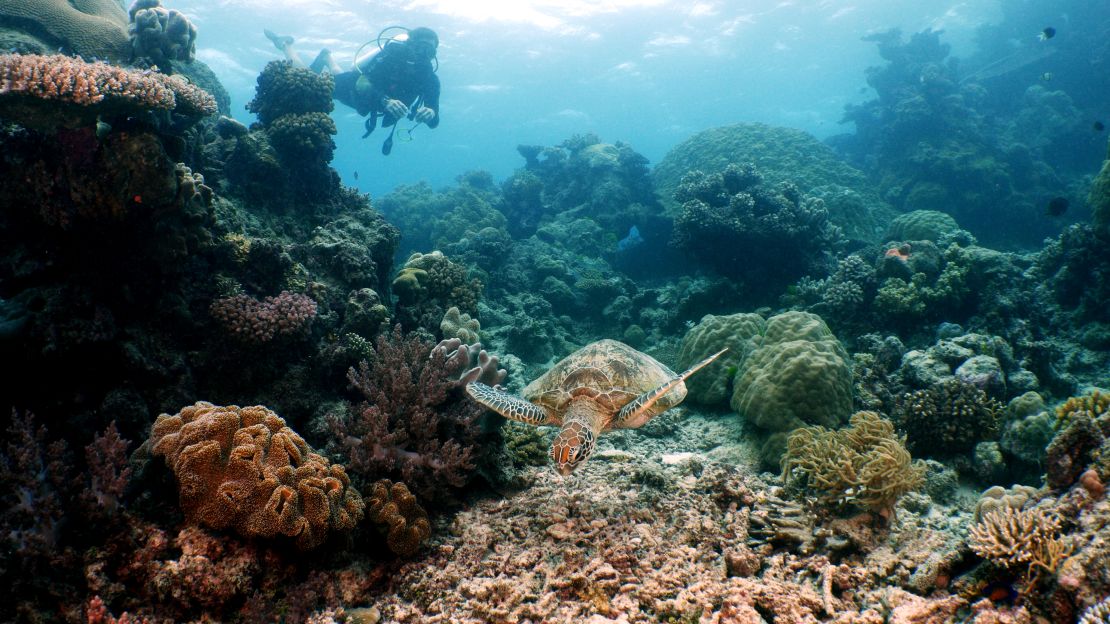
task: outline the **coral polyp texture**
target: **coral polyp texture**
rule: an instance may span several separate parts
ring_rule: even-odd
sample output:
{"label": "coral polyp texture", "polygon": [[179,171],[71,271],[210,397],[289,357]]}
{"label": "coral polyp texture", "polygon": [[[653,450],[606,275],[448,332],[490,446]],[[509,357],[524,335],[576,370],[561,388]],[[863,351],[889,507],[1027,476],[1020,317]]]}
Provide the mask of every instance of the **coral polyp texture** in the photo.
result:
{"label": "coral polyp texture", "polygon": [[401,556],[412,556],[431,535],[431,527],[427,514],[403,482],[392,482],[384,479],[376,482],[372,485],[366,499],[368,519],[380,526],[386,535],[386,542],[391,551]]}
{"label": "coral polyp texture", "polygon": [[189,521],[218,529],[232,528],[244,536],[267,537],[285,536],[294,539],[298,547],[309,550],[323,543],[329,531],[341,531],[353,528],[363,515],[364,502],[358,492],[352,487],[343,467],[314,452],[278,415],[264,407],[219,406],[199,401],[174,415],[162,414],[156,419],[151,432],[151,453],[163,457],[178,479],[181,508]]}
{"label": "coral polyp texture", "polygon": [[0,56],[0,112],[28,125],[54,127],[61,121],[68,121],[70,125],[80,125],[95,119],[96,115],[112,115],[135,114],[151,110],[173,111],[190,116],[201,116],[216,113],[217,107],[215,99],[203,90],[179,77],[152,72],[121,68],[101,62],[87,62],[80,59],[58,55],[34,55],[9,54]]}
{"label": "coral polyp texture", "polygon": [[861,411],[852,416],[848,427],[838,430],[830,430],[823,427],[804,427],[789,433],[787,448],[782,460],[783,479],[787,482],[796,476],[826,504],[835,506],[852,505],[880,512],[889,512],[903,494],[920,488],[924,483],[925,468],[922,462],[912,460],[901,438],[896,435],[892,423],[874,412]]}
{"label": "coral polyp texture", "polygon": [[237,338],[251,342],[267,342],[279,335],[291,335],[303,332],[310,322],[317,315],[317,304],[306,295],[283,291],[279,294],[259,300],[244,294],[218,299],[211,304],[210,313],[226,330]]}

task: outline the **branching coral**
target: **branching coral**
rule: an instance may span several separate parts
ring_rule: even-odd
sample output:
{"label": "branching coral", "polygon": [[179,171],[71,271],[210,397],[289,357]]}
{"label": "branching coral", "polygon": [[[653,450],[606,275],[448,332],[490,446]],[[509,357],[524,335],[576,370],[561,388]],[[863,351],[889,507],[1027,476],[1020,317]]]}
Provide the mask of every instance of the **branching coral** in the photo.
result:
{"label": "branching coral", "polygon": [[388,547],[395,553],[404,557],[411,556],[431,534],[431,529],[427,514],[410,492],[404,483],[383,479],[374,483],[367,498],[367,514],[369,519],[380,526],[385,533]]}
{"label": "branching coral", "polygon": [[233,528],[245,536],[272,537],[282,535],[294,538],[299,548],[310,549],[324,542],[329,530],[349,530],[362,518],[364,502],[352,486],[343,468],[316,453],[273,412],[260,405],[243,408],[199,402],[173,415],[163,414],[158,417],[151,431],[151,453],[164,457],[179,481],[180,502],[187,519],[216,529]]}
{"label": "branching coral", "polygon": [[348,381],[367,400],[346,417],[332,417],[331,428],[349,456],[351,470],[369,480],[387,477],[404,482],[425,501],[443,500],[467,484],[475,471],[480,431],[476,421],[483,409],[463,398],[455,384],[460,372],[449,368],[447,354],[414,334],[405,337],[397,325],[392,333],[377,337],[373,358],[348,371]]}
{"label": "branching coral", "polygon": [[1002,567],[1011,568],[1025,567],[1026,574],[1032,579],[1041,573],[1053,574],[1072,549],[1059,538],[1060,523],[1058,518],[1038,507],[1023,509],[1005,507],[986,514],[971,529],[969,535],[969,545],[976,554]]}
{"label": "branching coral", "polygon": [[821,501],[828,505],[852,504],[875,511],[889,511],[902,495],[923,485],[925,469],[923,463],[913,461],[902,440],[895,434],[893,424],[874,412],[861,411],[850,417],[850,426],[841,430],[829,430],[819,426],[797,429],[788,436],[786,453],[782,460],[783,478],[801,477],[806,487],[817,491]]}
{"label": "branching coral", "polygon": [[976,386],[957,379],[948,379],[924,389],[905,394],[898,403],[894,415],[899,427],[906,432],[911,449],[925,453],[940,455],[958,454],[972,449],[980,441],[986,439],[997,432],[1002,405]]}

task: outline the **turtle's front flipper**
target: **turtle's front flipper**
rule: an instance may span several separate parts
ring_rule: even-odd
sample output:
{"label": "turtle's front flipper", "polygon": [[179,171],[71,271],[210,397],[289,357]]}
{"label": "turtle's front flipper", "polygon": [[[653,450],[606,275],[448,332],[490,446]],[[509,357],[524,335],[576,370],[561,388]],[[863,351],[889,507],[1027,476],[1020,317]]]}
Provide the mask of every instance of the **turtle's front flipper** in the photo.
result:
{"label": "turtle's front flipper", "polygon": [[466,390],[472,399],[479,403],[509,419],[532,425],[553,425],[557,424],[544,409],[537,405],[496,389],[480,382],[471,382],[466,385]]}
{"label": "turtle's front flipper", "polygon": [[726,348],[706,358],[678,376],[658,387],[641,395],[631,402],[625,405],[618,413],[610,425],[611,428],[638,428],[647,422],[652,416],[649,410],[662,397],[693,374],[713,361],[729,349]]}

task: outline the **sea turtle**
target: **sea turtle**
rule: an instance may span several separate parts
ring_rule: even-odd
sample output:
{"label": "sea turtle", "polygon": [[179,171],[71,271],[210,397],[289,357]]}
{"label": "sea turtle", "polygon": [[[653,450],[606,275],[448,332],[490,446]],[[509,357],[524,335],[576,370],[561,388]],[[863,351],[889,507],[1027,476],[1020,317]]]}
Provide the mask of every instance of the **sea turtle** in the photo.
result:
{"label": "sea turtle", "polygon": [[657,360],[618,341],[606,339],[590,344],[569,355],[523,389],[522,399],[480,382],[467,383],[466,392],[477,402],[509,419],[532,425],[560,426],[561,430],[552,445],[551,456],[560,475],[569,475],[592,454],[598,434],[615,429],[638,428],[654,417],[681,402],[686,396],[685,379],[725,352],[720,351],[678,375]]}

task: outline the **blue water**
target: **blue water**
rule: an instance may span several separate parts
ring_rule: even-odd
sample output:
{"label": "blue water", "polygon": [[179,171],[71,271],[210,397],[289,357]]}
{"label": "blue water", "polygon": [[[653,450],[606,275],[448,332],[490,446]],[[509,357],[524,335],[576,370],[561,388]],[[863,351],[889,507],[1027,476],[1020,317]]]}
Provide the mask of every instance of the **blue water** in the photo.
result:
{"label": "blue water", "polygon": [[209,64],[231,94],[233,114],[242,121],[254,121],[244,106],[253,96],[256,77],[268,61],[283,58],[262,34],[263,28],[294,36],[301,55],[310,62],[320,47],[328,47],[345,69],[357,48],[388,25],[429,26],[440,34],[441,127],[417,129],[412,142],[398,143],[388,158],[379,153],[385,133],[379,130],[363,141],[362,117],[338,103],[333,115],[339,130],[334,166],[346,183],[378,197],[398,186],[424,180],[436,187],[451,184],[461,172],[484,168],[500,180],[524,163],[515,148],[521,144],[555,145],[575,134],[593,132],[606,141],[624,141],[655,163],[678,142],[705,128],[744,120],[801,128],[821,138],[853,129],[839,124],[845,104],[875,97],[865,81],[865,68],[881,63],[874,43],[861,41],[862,36],[896,27],[909,34],[926,28],[943,29],[955,56],[972,52],[974,29],[997,14],[997,2],[894,0],[773,0],[701,2],[655,0],[474,2],[428,0],[375,2],[279,0],[174,1],[171,6],[190,15],[199,28],[197,57]]}

